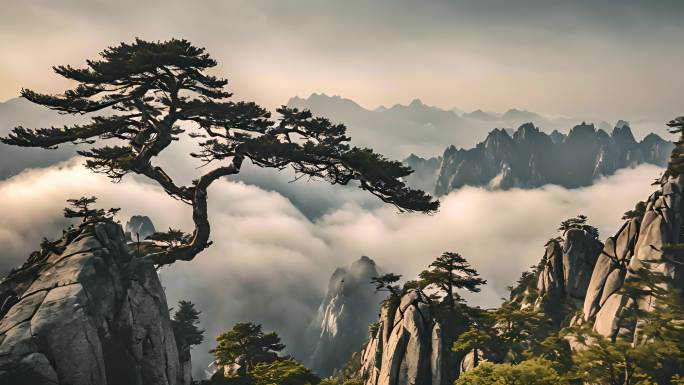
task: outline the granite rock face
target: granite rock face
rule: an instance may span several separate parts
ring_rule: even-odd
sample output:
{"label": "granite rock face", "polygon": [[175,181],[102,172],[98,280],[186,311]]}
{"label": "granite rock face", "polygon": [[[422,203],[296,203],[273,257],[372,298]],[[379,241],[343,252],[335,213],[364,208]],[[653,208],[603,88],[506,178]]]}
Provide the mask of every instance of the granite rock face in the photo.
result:
{"label": "granite rock face", "polygon": [[[458,374],[458,365],[453,365],[462,359],[450,350],[456,334],[460,333],[457,320],[438,321],[427,299],[420,292],[411,290],[399,298],[390,299],[382,308],[379,322],[371,330],[369,341],[362,352],[360,373],[365,385],[451,385]],[[448,323],[450,328],[444,328]]]}
{"label": "granite rock face", "polygon": [[636,306],[647,312],[652,304],[648,301],[637,303],[619,292],[626,280],[642,267],[674,278],[675,283],[682,282],[681,271],[676,264],[663,257],[663,245],[681,243],[680,234],[682,222],[681,213],[681,199],[684,186],[684,176],[671,177],[663,183],[661,187],[648,198],[644,214],[628,220],[614,237],[609,238],[593,272],[584,304],[584,320],[593,323],[595,331],[614,340],[619,337],[633,340],[635,325],[625,321],[626,309]]}
{"label": "granite rock face", "polygon": [[646,163],[665,166],[674,145],[652,133],[639,142],[635,140],[627,123],[619,122],[610,134],[589,124],[583,124],[573,127],[567,136],[557,132],[548,135],[530,123],[523,124],[511,136],[505,129],[494,129],[485,140],[472,149],[461,149],[451,146],[445,150],[434,191],[438,195],[445,195],[464,186],[481,186],[494,189],[533,188],[549,184],[555,184],[570,188],[591,185],[596,178],[613,174],[619,169]]}
{"label": "granite rock face", "polygon": [[581,300],[585,298],[590,278],[603,244],[584,230],[578,229],[570,229],[563,237],[552,240],[547,244],[545,254],[542,261],[543,267],[539,275],[537,286],[540,297],[549,292],[558,296]]}
{"label": "granite rock face", "polygon": [[379,275],[377,267],[373,260],[364,256],[346,268],[338,268],[331,277],[329,283],[326,295],[319,308],[317,316],[309,327],[309,339],[314,342],[315,346],[308,363],[315,372],[322,376],[330,376],[335,369],[341,369],[355,352],[359,351],[367,337],[367,327],[377,318],[377,311],[381,298],[375,291],[370,279]]}
{"label": "granite rock face", "polygon": [[571,228],[560,237],[554,238],[547,242],[544,255],[533,274],[511,293],[511,300],[519,304],[521,308],[534,307],[543,307],[555,320],[558,327],[569,322],[568,316],[577,309],[581,308],[590,284],[590,278],[600,257],[600,253],[604,247],[602,243],[586,230],[578,228]]}
{"label": "granite rock face", "polygon": [[112,385],[116,384],[149,385],[173,385],[182,383],[178,355],[169,317],[167,301],[154,266],[129,255],[121,226],[113,222],[87,223],[64,232],[63,238],[55,242],[43,244],[42,250],[34,253],[22,267],[13,271],[0,285],[0,384],[27,384]]}

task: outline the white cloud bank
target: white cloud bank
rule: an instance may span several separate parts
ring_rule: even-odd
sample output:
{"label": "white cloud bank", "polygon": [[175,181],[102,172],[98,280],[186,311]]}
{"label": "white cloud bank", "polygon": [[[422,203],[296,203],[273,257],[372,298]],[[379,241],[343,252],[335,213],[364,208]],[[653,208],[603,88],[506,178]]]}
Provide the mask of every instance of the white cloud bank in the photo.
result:
{"label": "white cloud bank", "polygon": [[[251,321],[263,323],[266,330],[277,330],[294,353],[300,352],[303,333],[317,306],[330,275],[335,267],[345,265],[362,255],[369,255],[386,271],[393,271],[411,279],[443,251],[456,251],[465,256],[489,282],[481,293],[470,297],[473,304],[494,307],[523,270],[539,261],[546,240],[555,235],[555,230],[561,219],[581,213],[588,215],[591,223],[600,229],[602,238],[613,234],[621,224],[620,216],[638,201],[646,198],[652,191],[651,182],[662,170],[650,165],[624,170],[589,187],[571,190],[553,186],[538,189],[495,192],[474,188],[464,188],[443,198],[441,211],[435,215],[399,214],[389,205],[374,209],[358,203],[355,193],[342,205],[312,222],[282,195],[238,182],[219,181],[210,191],[210,216],[214,245],[191,262],[182,262],[161,270],[162,281],[166,288],[170,307],[180,299],[190,299],[202,310],[202,326],[207,329],[206,342],[194,350],[196,366],[200,368],[210,360],[207,351],[213,344],[213,337],[236,322]],[[170,198],[155,186],[129,179],[117,185],[84,169],[76,159],[58,166],[27,171],[0,184],[0,244],[4,247],[0,263],[0,274],[10,266],[20,264],[43,236],[56,237],[67,222],[60,216],[65,199],[85,195],[97,195],[102,207],[120,207],[122,220],[134,214],[149,215],[160,230],[171,226],[191,230],[190,209]]]}

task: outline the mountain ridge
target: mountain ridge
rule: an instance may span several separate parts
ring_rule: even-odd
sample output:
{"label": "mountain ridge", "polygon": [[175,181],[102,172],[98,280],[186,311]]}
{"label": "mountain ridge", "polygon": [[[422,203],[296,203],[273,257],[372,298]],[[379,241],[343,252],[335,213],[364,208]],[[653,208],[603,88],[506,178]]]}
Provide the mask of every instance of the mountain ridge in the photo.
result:
{"label": "mountain ridge", "polygon": [[464,186],[471,186],[505,190],[512,188],[534,188],[553,183],[570,189],[590,185],[597,179],[614,174],[618,169],[632,167],[645,163],[665,167],[674,144],[652,133],[637,142],[628,124],[620,120],[610,134],[592,124],[583,123],[575,126],[566,135],[557,131],[547,134],[531,123],[522,124],[511,136],[506,129],[493,129],[485,139],[472,148],[466,149],[451,145],[445,149],[438,166],[424,158],[413,155],[404,159],[404,163],[417,171],[406,180],[417,188],[429,188],[431,175],[437,174],[433,188],[426,190],[437,195],[445,195]]}

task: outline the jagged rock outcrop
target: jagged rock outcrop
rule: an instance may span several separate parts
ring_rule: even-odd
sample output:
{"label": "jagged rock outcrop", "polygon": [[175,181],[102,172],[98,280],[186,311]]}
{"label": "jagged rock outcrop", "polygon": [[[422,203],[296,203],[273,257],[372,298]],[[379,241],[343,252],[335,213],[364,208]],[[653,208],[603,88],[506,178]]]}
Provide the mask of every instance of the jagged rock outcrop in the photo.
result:
{"label": "jagged rock outcrop", "polygon": [[544,310],[553,320],[557,328],[569,325],[575,312],[582,307],[590,284],[590,278],[597,265],[602,250],[604,246],[590,230],[579,228],[570,228],[562,236],[549,240],[545,246],[545,253],[534,272],[523,275],[518,287],[512,290],[510,300],[518,304],[523,308],[533,307]]}
{"label": "jagged rock outcrop", "polygon": [[530,123],[522,124],[513,135],[502,129],[494,129],[482,143],[471,149],[461,149],[451,146],[445,150],[434,191],[438,195],[444,195],[463,186],[482,186],[494,189],[533,188],[548,184],[555,184],[570,188],[591,185],[596,178],[613,174],[619,169],[646,163],[665,166],[674,145],[651,133],[640,142],[636,141],[627,123],[620,121],[610,135],[601,129],[596,130],[592,124],[583,124],[573,127],[567,136],[557,132],[548,135]]}
{"label": "jagged rock outcrop", "polygon": [[647,200],[644,212],[626,221],[617,234],[607,240],[603,251],[592,274],[584,304],[584,320],[593,323],[594,330],[607,337],[614,339],[620,336],[630,341],[634,336],[634,324],[627,322],[626,312],[630,307],[637,306],[643,310],[648,310],[652,305],[647,301],[638,304],[619,291],[626,279],[633,275],[642,267],[674,277],[676,283],[682,284],[681,267],[664,255],[663,246],[680,242],[682,219],[681,193],[684,186],[684,175],[670,177]]}
{"label": "jagged rock outcrop", "polygon": [[317,316],[309,327],[309,340],[314,342],[315,347],[308,363],[315,372],[322,376],[330,376],[335,369],[341,369],[351,357],[353,353],[360,350],[367,337],[367,326],[375,321],[381,298],[375,291],[370,282],[372,277],[379,276],[378,268],[373,260],[364,256],[346,268],[337,268],[330,279],[326,295],[318,310]]}
{"label": "jagged rock outcrop", "polygon": [[542,296],[547,293],[579,300],[584,300],[590,278],[603,244],[586,231],[579,229],[570,229],[563,237],[554,239],[547,243],[545,255],[542,260],[543,267],[540,272],[537,287],[538,293]]}
{"label": "jagged rock outcrop", "polygon": [[154,225],[149,217],[141,215],[134,215],[126,222],[125,229],[127,238],[137,242],[137,237],[139,236],[140,241],[144,240],[150,235],[156,232]]}
{"label": "jagged rock outcrop", "polygon": [[129,255],[121,226],[111,221],[86,223],[66,231],[61,239],[55,242],[44,242],[42,250],[34,253],[22,267],[11,272],[0,286],[0,383],[10,385],[37,385],[44,384],[95,385],[134,384],[143,385],[172,385],[181,383],[178,355],[169,317],[168,307],[164,292],[153,265]]}
{"label": "jagged rock outcrop", "polygon": [[362,352],[360,373],[365,385],[451,385],[458,374],[458,363],[461,359],[460,355],[451,351],[451,347],[455,339],[463,330],[464,323],[456,317],[439,319],[430,305],[430,301],[419,291],[410,290],[400,298],[392,297],[382,307],[379,323],[372,325],[368,343]]}

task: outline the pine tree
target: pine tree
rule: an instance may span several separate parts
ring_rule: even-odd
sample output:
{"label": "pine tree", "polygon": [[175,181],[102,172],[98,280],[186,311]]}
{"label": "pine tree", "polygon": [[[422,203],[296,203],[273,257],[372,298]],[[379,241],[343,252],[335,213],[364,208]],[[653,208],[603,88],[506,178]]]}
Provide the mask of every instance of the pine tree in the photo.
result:
{"label": "pine tree", "polygon": [[676,177],[684,171],[684,116],[678,117],[672,120],[667,124],[670,128],[671,133],[680,135],[679,139],[674,143],[675,147],[672,152],[667,168],[659,182],[662,183],[666,181],[669,177]]}
{"label": "pine tree", "polygon": [[554,369],[551,362],[547,360],[538,358],[534,358],[515,365],[506,363],[498,364],[487,362],[473,370],[463,374],[455,381],[455,385],[521,385],[563,385],[568,384]]}
{"label": "pine tree", "polygon": [[480,292],[479,286],[486,284],[485,280],[479,277],[478,273],[460,254],[451,252],[445,252],[428,266],[432,268],[422,271],[419,275],[421,287],[434,287],[443,293],[444,298],[450,309],[454,309],[456,303],[462,300],[461,296],[454,291],[457,289],[464,289],[471,292]]}
{"label": "pine tree", "polygon": [[401,275],[399,275],[392,273],[388,273],[381,276],[371,278],[371,284],[375,284],[375,292],[384,291],[389,292],[391,296],[397,297],[400,296],[400,287],[396,283],[401,279]]}
{"label": "pine tree", "polygon": [[[172,197],[191,206],[194,228],[190,242],[146,255],[146,259],[157,265],[170,264],[178,260],[191,260],[210,244],[210,227],[207,210],[207,192],[210,185],[222,177],[238,174],[245,159],[257,166],[278,169],[292,168],[297,176],[321,179],[333,184],[346,185],[352,183],[402,211],[435,212],[440,204],[423,191],[408,188],[402,180],[413,171],[400,162],[391,161],[367,148],[352,147],[344,125],[331,123],[328,119],[312,116],[311,112],[285,107],[278,108],[278,121],[271,120],[271,113],[252,102],[230,102],[231,93],[226,90],[227,80],[206,73],[218,64],[203,48],[196,47],[186,40],[172,39],[161,43],[137,39],[132,43],[124,43],[102,50],[99,60],[88,60],[85,69],[66,66],[53,67],[56,73],[76,84],[75,88],[58,95],[43,94],[24,88],[20,95],[30,101],[62,113],[75,114],[108,113],[93,116],[89,124],[31,129],[18,126],[1,142],[12,145],[52,149],[66,143],[95,144],[93,148],[78,153],[87,158],[86,165],[92,171],[105,174],[116,182],[130,173],[142,175],[155,181]],[[171,145],[185,137],[200,138],[199,149],[189,154],[213,168],[194,179],[191,185],[180,185],[163,169],[152,162]]]}
{"label": "pine tree", "polygon": [[485,311],[477,309],[470,309],[471,324],[468,330],[459,336],[452,347],[452,351],[469,351],[474,350],[476,359],[475,365],[480,354],[496,361],[502,361],[517,363],[536,355],[541,351],[544,340],[551,334],[551,320],[543,313],[532,308],[522,309],[515,303],[506,302],[499,308],[492,311]]}
{"label": "pine tree", "polygon": [[562,221],[558,229],[564,235],[571,229],[576,229],[583,230],[592,236],[592,237],[597,239],[599,237],[599,233],[597,228],[588,224],[587,223],[588,217],[584,215],[580,214],[573,218]]}
{"label": "pine tree", "polygon": [[253,385],[311,385],[318,384],[320,379],[301,363],[291,359],[277,360],[269,363],[263,362],[256,364],[254,368],[250,373],[250,377],[253,381]]}
{"label": "pine tree", "polygon": [[182,300],[178,304],[178,309],[174,314],[171,323],[181,361],[186,361],[190,359],[190,347],[201,344],[203,341],[204,330],[198,328],[200,312],[195,309],[195,305],[191,302]]}
{"label": "pine tree", "polygon": [[261,325],[250,323],[238,323],[230,330],[219,335],[216,339],[217,343],[217,347],[211,351],[215,357],[217,366],[222,367],[228,366],[238,368],[238,373],[242,375],[249,374],[250,370],[258,363],[269,363],[275,361],[278,357],[277,353],[283,350],[286,346],[281,343],[279,336],[274,332],[264,333]]}
{"label": "pine tree", "polygon": [[151,240],[162,243],[166,246],[174,247],[178,247],[184,244],[187,244],[190,240],[190,234],[185,233],[178,229],[169,228],[167,232],[156,232],[146,237],[147,240]]}
{"label": "pine tree", "polygon": [[67,202],[71,207],[64,208],[64,216],[67,218],[83,218],[83,222],[87,222],[90,220],[104,220],[112,217],[121,209],[117,208],[111,208],[105,211],[104,209],[96,209],[89,207],[97,201],[97,199],[94,195],[90,197],[83,197],[76,199],[68,199]]}

